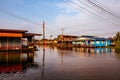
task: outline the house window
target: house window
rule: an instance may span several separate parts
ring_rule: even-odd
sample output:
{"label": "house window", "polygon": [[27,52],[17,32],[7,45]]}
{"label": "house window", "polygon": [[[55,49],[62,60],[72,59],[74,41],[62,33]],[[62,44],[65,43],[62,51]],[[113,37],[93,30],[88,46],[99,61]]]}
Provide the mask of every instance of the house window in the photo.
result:
{"label": "house window", "polygon": [[90,44],[94,44],[94,41],[91,41]]}
{"label": "house window", "polygon": [[0,47],[2,47],[2,42],[0,40]]}
{"label": "house window", "polygon": [[7,47],[7,38],[0,38],[0,47]]}
{"label": "house window", "polygon": [[105,41],[102,41],[102,44],[105,44]]}
{"label": "house window", "polygon": [[100,44],[100,41],[96,41],[96,44]]}

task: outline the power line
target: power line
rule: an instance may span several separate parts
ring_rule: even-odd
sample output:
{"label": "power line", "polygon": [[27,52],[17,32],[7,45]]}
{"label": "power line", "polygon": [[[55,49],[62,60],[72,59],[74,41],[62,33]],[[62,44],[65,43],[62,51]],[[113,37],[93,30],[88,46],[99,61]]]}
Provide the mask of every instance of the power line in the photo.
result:
{"label": "power line", "polygon": [[60,26],[55,25],[46,23],[45,22],[46,26],[54,26],[52,27],[50,28],[54,28],[53,27],[58,28],[56,29],[57,31],[61,29]]}
{"label": "power line", "polygon": [[[91,16],[94,18],[105,23],[106,20],[109,24],[110,22],[108,22],[108,20],[92,12],[92,11],[86,9],[86,8],[82,7],[74,2],[70,0],[69,1],[71,4],[68,3],[68,1],[67,2],[66,1],[63,1],[66,2],[69,5],[77,9],[77,10],[81,10],[82,9],[84,13],[86,13],[85,11],[89,12],[87,14]],[[116,22],[110,21],[115,24],[115,25],[119,23],[116,23]],[[77,8],[73,6],[74,5],[77,6]],[[73,4],[73,5],[70,5]],[[78,7],[80,7],[78,8]],[[93,16],[93,15],[95,15]],[[89,14],[90,13],[90,14]],[[92,14],[92,15],[91,14]]]}
{"label": "power line", "polygon": [[[96,16],[94,16],[90,14],[89,13],[91,13],[91,12],[89,12],[88,10],[78,5],[72,1],[69,0],[69,2],[68,1],[63,0],[66,4],[68,4],[70,7],[72,6],[74,8],[77,9],[77,10],[87,14],[93,18],[97,19],[98,21],[102,21],[103,22],[104,21],[98,18],[97,14]],[[86,10],[88,11],[86,12]],[[70,4],[70,3],[72,3]],[[73,5],[75,5],[73,6]],[[70,3],[69,2],[70,2]],[[71,4],[72,4],[72,5]],[[75,6],[76,6],[76,7]],[[88,12],[88,13],[87,12]]]}
{"label": "power line", "polygon": [[55,35],[59,35],[53,32],[55,31],[51,31],[48,27],[44,27],[46,28],[46,30]]}
{"label": "power line", "polygon": [[46,25],[50,25],[55,27],[61,29],[61,26],[49,23],[45,23]]}
{"label": "power line", "polygon": [[33,21],[20,16],[9,11],[4,9],[0,8],[0,12],[4,13],[8,15],[16,18],[24,21],[30,23],[38,25],[41,25]]}
{"label": "power line", "polygon": [[95,1],[100,5],[102,5],[100,6],[106,8],[106,10],[108,10],[114,14],[118,16],[120,16],[120,14],[117,13],[113,11],[105,5],[101,3],[96,0],[93,1]]}
{"label": "power line", "polygon": [[98,5],[90,0],[87,0],[87,1],[101,10],[115,17],[120,19],[120,16],[116,15],[109,11]]}
{"label": "power line", "polygon": [[72,26],[68,27],[63,28],[65,29],[70,28],[75,28],[88,25],[93,24],[97,23],[96,22],[95,20],[94,22],[82,24]]}
{"label": "power line", "polygon": [[[106,20],[109,21],[107,20],[111,21],[109,23],[111,22],[115,24],[119,24],[119,23],[114,21],[110,19],[106,19],[100,16],[101,15],[96,15],[98,14],[91,12],[93,11],[87,10],[87,9],[76,4],[77,6],[83,9],[97,17],[102,19],[102,23],[103,22],[105,22],[103,20]],[[72,0],[71,2],[75,4]]]}
{"label": "power line", "polygon": [[[109,16],[109,15],[101,13],[102,12],[98,11],[99,10],[94,7],[90,6],[90,5],[83,2],[79,0],[78,1],[87,7],[93,10],[94,10],[100,14],[98,15],[106,15],[103,17],[105,17],[110,18],[108,20],[112,22],[114,22],[118,24],[120,23],[114,20],[117,20],[115,19],[114,18]],[[104,18],[104,19],[105,19],[106,18]]]}
{"label": "power line", "polygon": [[[101,33],[90,33],[86,35],[105,35],[103,36],[108,35],[114,34],[120,31],[113,31],[115,32],[111,32]],[[77,33],[80,31],[74,31],[73,33],[72,31],[71,34],[80,35],[80,33]],[[83,32],[81,32],[81,35],[83,35],[83,33],[86,34]],[[66,34],[70,34],[71,33],[66,33]]]}

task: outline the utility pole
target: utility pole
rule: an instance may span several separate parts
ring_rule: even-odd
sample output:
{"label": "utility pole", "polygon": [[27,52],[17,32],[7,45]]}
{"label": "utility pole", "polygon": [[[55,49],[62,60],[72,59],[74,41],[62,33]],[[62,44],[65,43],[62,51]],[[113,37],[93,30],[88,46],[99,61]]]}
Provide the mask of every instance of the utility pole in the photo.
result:
{"label": "utility pole", "polygon": [[44,20],[42,26],[43,24],[43,45],[45,45],[45,40],[44,42],[45,38],[45,25]]}
{"label": "utility pole", "polygon": [[62,27],[61,31],[62,29],[62,36],[61,34],[62,38],[61,47],[63,47],[63,33],[64,29]]}
{"label": "utility pole", "polygon": [[45,72],[44,74],[45,67],[44,69],[45,65],[45,25],[44,20],[42,25],[43,27],[43,53],[42,66],[42,80],[45,80]]}
{"label": "utility pole", "polygon": [[62,29],[62,36],[61,34],[62,38],[62,42],[63,40],[63,33],[64,29],[62,27],[61,31]]}
{"label": "utility pole", "polygon": [[42,75],[41,80],[45,80],[45,71],[44,73],[45,67],[44,69],[45,65],[45,24],[43,20],[42,26],[43,38],[43,53],[42,66],[42,74],[41,72]]}
{"label": "utility pole", "polygon": [[63,37],[63,33],[64,29],[62,27],[61,31],[62,29],[62,35]]}

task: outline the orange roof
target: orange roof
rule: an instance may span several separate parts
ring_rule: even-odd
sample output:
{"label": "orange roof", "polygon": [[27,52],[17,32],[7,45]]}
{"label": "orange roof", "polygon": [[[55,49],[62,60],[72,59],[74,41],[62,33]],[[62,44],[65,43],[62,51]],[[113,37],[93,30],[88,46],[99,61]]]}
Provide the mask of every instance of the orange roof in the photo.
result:
{"label": "orange roof", "polygon": [[25,30],[20,30],[6,29],[0,29],[0,37],[24,37],[24,38],[37,36],[41,36],[43,34],[30,33],[25,33],[29,31]]}
{"label": "orange roof", "polygon": [[7,33],[3,32],[1,33],[0,31],[0,37],[22,37],[22,33]]}

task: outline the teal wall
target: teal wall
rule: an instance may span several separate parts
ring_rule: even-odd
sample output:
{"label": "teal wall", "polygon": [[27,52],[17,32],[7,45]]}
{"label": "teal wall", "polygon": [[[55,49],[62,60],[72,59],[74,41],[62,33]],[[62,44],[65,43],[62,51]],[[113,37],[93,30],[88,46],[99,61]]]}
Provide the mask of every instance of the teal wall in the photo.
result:
{"label": "teal wall", "polygon": [[[105,41],[101,40],[96,40],[92,41],[94,42],[92,45],[90,41],[83,41],[81,42],[85,42],[83,43],[89,46],[96,46],[94,47],[103,46],[110,46],[111,45],[111,41],[109,40],[103,40]],[[80,41],[74,41],[76,42],[72,42],[72,44],[77,44],[75,45],[80,44]],[[97,42],[98,42],[98,43],[97,44]]]}
{"label": "teal wall", "polygon": [[[98,40],[95,40],[94,42],[94,46],[110,46],[111,45],[111,41],[109,40],[104,40],[104,42],[101,40],[99,40],[99,45],[97,42]],[[103,43],[102,44],[102,42],[103,42]]]}

